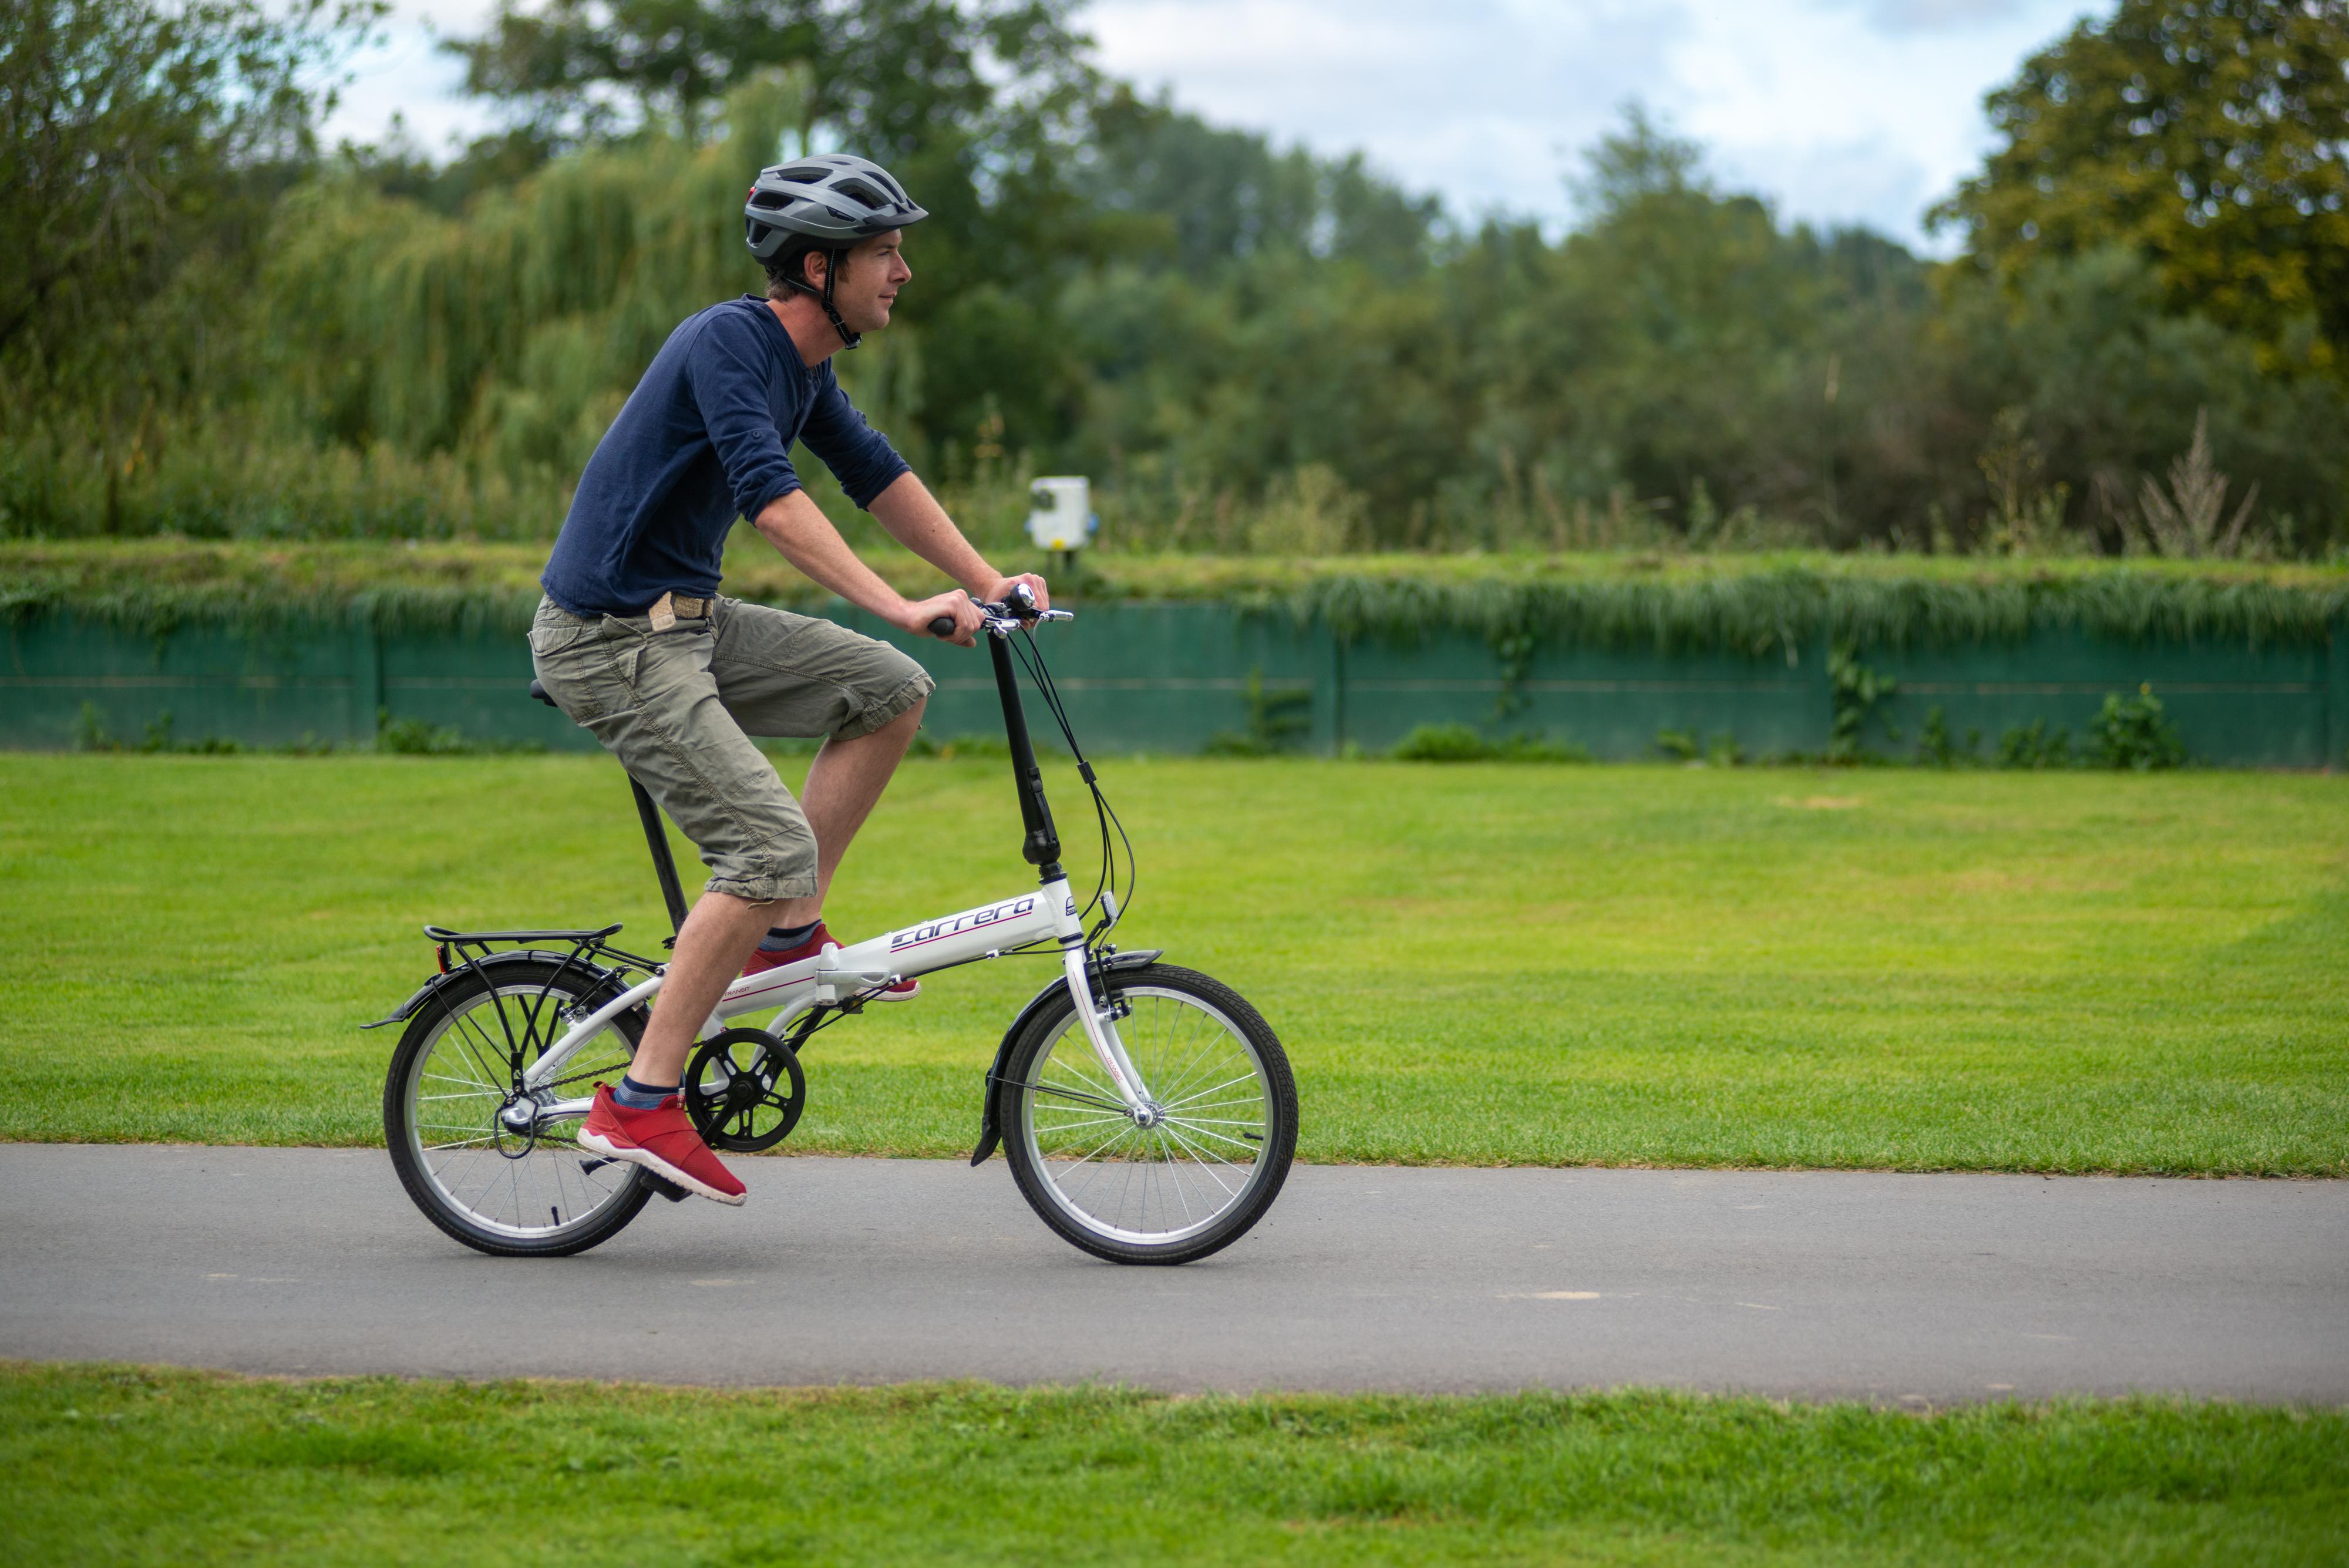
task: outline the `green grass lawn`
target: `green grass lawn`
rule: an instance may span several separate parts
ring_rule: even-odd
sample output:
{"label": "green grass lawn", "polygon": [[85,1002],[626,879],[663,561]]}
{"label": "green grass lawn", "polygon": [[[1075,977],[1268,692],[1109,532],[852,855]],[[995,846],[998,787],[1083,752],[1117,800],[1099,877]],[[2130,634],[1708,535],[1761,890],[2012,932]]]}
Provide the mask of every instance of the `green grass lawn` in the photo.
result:
{"label": "green grass lawn", "polygon": [[[1142,890],[1124,936],[1237,984],[1283,1033],[1299,1074],[1303,1158],[1320,1160],[1680,1164],[2349,1174],[2349,779],[2211,773],[2135,775],[1120,760],[1104,772],[1142,856]],[[378,1092],[392,1031],[360,1034],[430,971],[419,925],[591,925],[622,918],[647,948],[665,929],[620,774],[600,757],[9,756],[0,762],[0,1137],[348,1144],[379,1140]],[[1012,959],[930,979],[923,1001],[831,1029],[810,1047],[811,1104],[795,1147],[927,1155],[968,1151],[994,1041],[1044,968]],[[1013,802],[1000,761],[911,761],[851,857],[829,919],[849,940],[1022,887]],[[1053,768],[1065,829],[1080,842],[1092,826],[1066,768]]]}
{"label": "green grass lawn", "polygon": [[0,1365],[0,1513],[17,1561],[817,1563],[2338,1563],[2349,1547],[2349,1415],[2153,1400],[1970,1407],[1930,1414],[1653,1393],[1430,1399],[1370,1396],[1172,1398],[1113,1390],[933,1386],[797,1392],[354,1379],[287,1384],[115,1366]]}

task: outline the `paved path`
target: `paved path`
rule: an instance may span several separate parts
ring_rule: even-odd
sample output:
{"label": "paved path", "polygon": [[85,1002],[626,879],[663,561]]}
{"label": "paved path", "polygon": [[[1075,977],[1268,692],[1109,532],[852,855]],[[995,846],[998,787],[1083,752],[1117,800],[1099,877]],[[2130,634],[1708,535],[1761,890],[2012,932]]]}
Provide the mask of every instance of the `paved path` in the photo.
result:
{"label": "paved path", "polygon": [[449,1242],[411,1208],[380,1151],[0,1145],[0,1356],[157,1360],[264,1373],[621,1376],[675,1382],[809,1384],[974,1376],[1019,1383],[1096,1377],[1161,1387],[1456,1390],[1642,1384],[1932,1403],[2138,1388],[2260,1399],[2349,1403],[2349,1184],[1812,1173],[1299,1168],[1268,1220],[1219,1257],[1180,1270],[1116,1268],[1074,1252],[1035,1220],[1000,1164],[808,1158],[737,1159],[752,1196],[746,1209],[657,1203],[600,1251],[563,1261],[492,1261]]}

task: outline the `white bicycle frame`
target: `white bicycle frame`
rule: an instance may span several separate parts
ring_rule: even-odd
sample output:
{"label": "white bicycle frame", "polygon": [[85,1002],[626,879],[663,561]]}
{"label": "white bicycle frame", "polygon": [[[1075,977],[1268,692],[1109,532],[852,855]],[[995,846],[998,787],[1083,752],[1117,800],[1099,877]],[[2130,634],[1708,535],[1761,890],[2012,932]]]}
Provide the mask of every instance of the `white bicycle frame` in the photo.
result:
{"label": "white bicycle frame", "polygon": [[[1111,1012],[1094,1004],[1083,926],[1066,876],[1053,875],[1036,889],[881,935],[845,949],[827,944],[816,957],[733,980],[701,1031],[703,1037],[720,1033],[728,1019],[774,1009],[767,1032],[779,1035],[810,1009],[843,1003],[922,974],[1050,940],[1060,949],[1065,984],[1089,1044],[1128,1111],[1142,1116],[1156,1114],[1148,1090],[1123,1047]],[[552,1089],[579,1050],[617,1017],[649,1002],[661,990],[666,971],[657,971],[578,1021],[523,1074],[523,1093],[500,1115],[515,1130],[586,1116],[591,1097],[556,1097]],[[995,655],[1017,757],[1034,762],[1009,685],[1009,666],[999,647]],[[991,613],[985,619],[986,633],[1000,640],[1020,630],[1020,620]],[[1104,909],[1112,927],[1119,915],[1114,898],[1104,894]],[[1037,618],[1069,619],[1065,611],[1047,611]]]}
{"label": "white bicycle frame", "polygon": [[[1124,1050],[1110,1012],[1095,1005],[1089,976],[1084,932],[1068,881],[1061,877],[1022,894],[893,931],[845,948],[827,944],[816,957],[734,980],[705,1025],[704,1035],[719,1033],[728,1019],[775,1009],[767,1031],[780,1035],[801,1015],[820,1005],[840,1003],[920,975],[1052,939],[1060,948],[1066,985],[1090,1044],[1128,1110],[1140,1111],[1150,1104],[1148,1089]],[[508,1112],[517,1127],[585,1116],[593,1097],[555,1098],[548,1093],[575,1053],[616,1018],[651,1001],[666,978],[658,972],[580,1019],[523,1074],[530,1101],[517,1100]]]}

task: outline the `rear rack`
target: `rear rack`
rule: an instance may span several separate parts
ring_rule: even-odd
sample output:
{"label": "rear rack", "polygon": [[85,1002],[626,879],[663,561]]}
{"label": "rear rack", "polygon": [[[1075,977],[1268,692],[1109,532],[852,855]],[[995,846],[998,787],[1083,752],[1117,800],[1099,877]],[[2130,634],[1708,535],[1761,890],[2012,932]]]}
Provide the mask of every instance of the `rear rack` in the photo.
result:
{"label": "rear rack", "polygon": [[599,942],[623,929],[622,923],[614,923],[599,929],[528,929],[460,931],[429,924],[423,928],[424,934],[436,943],[484,944],[504,941],[528,942],[562,940],[582,945]]}
{"label": "rear rack", "polygon": [[518,949],[531,949],[541,943],[567,945],[570,950],[563,960],[564,971],[577,966],[606,965],[649,974],[660,971],[665,961],[634,953],[612,945],[608,940],[625,928],[618,921],[599,929],[557,929],[460,931],[436,925],[424,926],[423,934],[435,944],[440,973],[446,975],[489,959],[499,944],[513,944]]}

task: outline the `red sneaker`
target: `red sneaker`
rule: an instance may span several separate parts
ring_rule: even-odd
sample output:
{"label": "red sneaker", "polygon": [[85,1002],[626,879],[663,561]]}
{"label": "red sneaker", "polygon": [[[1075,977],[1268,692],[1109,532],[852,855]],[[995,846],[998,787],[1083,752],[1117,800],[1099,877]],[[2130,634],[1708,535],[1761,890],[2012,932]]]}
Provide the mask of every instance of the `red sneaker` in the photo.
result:
{"label": "red sneaker", "polygon": [[608,1085],[599,1083],[590,1112],[576,1137],[579,1146],[607,1158],[642,1167],[693,1193],[736,1207],[745,1202],[746,1189],[705,1144],[684,1110],[680,1096],[673,1095],[649,1109],[633,1109],[617,1104]]}
{"label": "red sneaker", "polygon": [[[748,976],[817,956],[825,944],[834,941],[820,920],[807,940],[791,949],[780,951],[755,950],[741,972]],[[907,979],[884,990],[870,999],[889,1002],[910,1000],[920,993],[919,980]]]}

